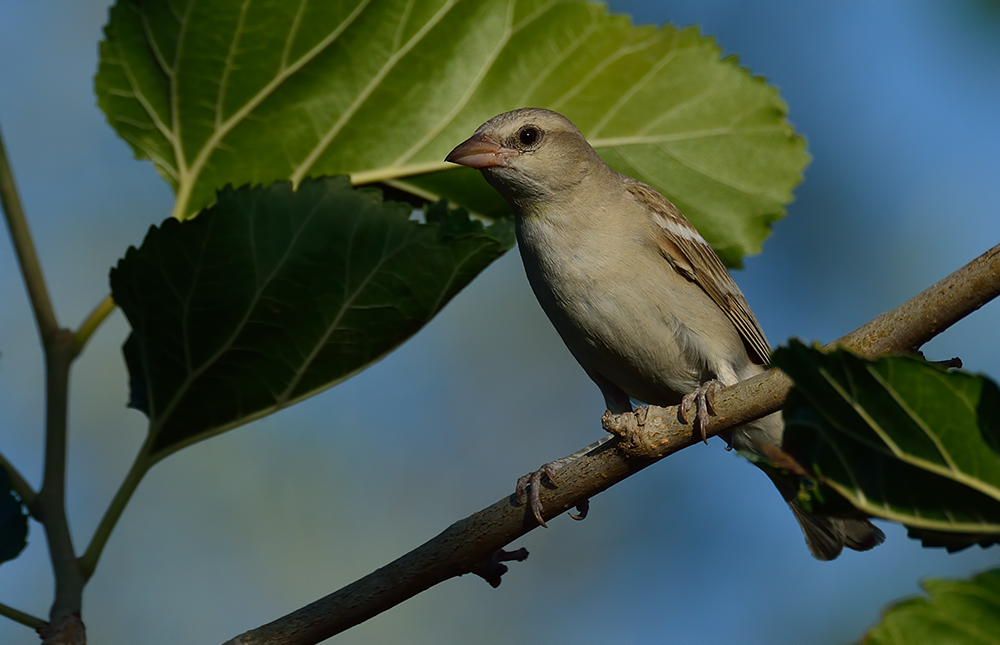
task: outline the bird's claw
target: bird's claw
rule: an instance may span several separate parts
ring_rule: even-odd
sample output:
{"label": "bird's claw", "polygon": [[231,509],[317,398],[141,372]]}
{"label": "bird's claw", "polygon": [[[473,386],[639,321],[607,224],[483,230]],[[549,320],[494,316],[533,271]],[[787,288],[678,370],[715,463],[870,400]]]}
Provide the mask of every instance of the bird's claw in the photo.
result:
{"label": "bird's claw", "polygon": [[590,507],[589,499],[582,499],[576,506],[577,513],[569,513],[570,517],[575,520],[580,521],[584,520],[587,516],[589,512],[589,505]]}
{"label": "bird's claw", "polygon": [[699,436],[707,444],[707,428],[710,416],[715,416],[714,401],[716,393],[722,388],[722,384],[717,380],[713,379],[703,384],[683,397],[679,409],[679,413],[682,421],[687,422],[690,418],[691,407],[695,407],[695,414],[693,422],[695,435]]}
{"label": "bird's claw", "polygon": [[[551,462],[544,465],[538,470],[523,476],[518,479],[515,490],[515,498],[519,504],[525,504],[525,492],[528,492],[527,503],[534,518],[541,527],[548,528],[543,516],[543,507],[540,497],[543,477],[548,480],[552,487],[558,487],[555,474],[558,467]],[[586,511],[581,511],[581,516],[586,517]]]}

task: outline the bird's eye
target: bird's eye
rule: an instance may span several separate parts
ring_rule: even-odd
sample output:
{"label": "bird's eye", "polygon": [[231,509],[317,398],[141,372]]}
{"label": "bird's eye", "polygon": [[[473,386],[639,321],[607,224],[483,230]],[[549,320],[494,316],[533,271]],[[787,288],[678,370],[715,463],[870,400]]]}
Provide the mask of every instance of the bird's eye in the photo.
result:
{"label": "bird's eye", "polygon": [[518,133],[518,139],[521,144],[525,146],[531,146],[537,143],[542,138],[542,131],[536,127],[531,125],[529,125],[522,128]]}

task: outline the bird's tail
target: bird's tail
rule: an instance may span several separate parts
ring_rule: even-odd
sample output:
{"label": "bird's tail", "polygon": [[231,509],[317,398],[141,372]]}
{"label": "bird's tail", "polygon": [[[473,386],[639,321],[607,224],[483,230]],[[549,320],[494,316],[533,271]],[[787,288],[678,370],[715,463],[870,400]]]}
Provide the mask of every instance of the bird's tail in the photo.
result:
{"label": "bird's tail", "polygon": [[803,532],[806,543],[812,555],[818,560],[827,561],[837,558],[844,547],[858,551],[867,551],[882,543],[885,538],[884,533],[866,518],[843,518],[819,516],[806,512],[796,499],[791,499],[788,504]]}
{"label": "bird's tail", "polygon": [[[837,558],[845,547],[858,551],[870,550],[884,541],[884,533],[865,518],[846,518],[822,516],[807,512],[796,497],[796,492],[767,465],[758,461],[750,460],[768,475],[789,506],[800,526],[811,554],[818,560],[827,561]],[[763,446],[780,446],[783,432],[783,423],[779,412],[734,429],[734,446],[740,450],[766,459],[766,451]]]}

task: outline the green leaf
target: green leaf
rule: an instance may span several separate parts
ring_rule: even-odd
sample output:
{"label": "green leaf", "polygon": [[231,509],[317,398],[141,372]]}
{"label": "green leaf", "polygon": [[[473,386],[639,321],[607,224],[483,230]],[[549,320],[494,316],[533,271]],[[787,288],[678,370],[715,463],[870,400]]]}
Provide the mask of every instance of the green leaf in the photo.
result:
{"label": "green leaf", "polygon": [[[783,448],[824,485],[865,513],[901,522],[927,546],[945,546],[953,551],[977,543],[986,546],[1000,541],[1000,390],[993,381],[981,376],[946,370],[915,357],[895,356],[869,361],[842,350],[824,352],[794,340],[774,353],[773,362],[790,376],[796,385],[784,408],[786,428]],[[822,505],[822,491],[814,501]]]}
{"label": "green leaf", "polygon": [[24,510],[22,502],[17,498],[13,491],[8,473],[5,468],[0,467],[0,563],[15,559],[25,547],[28,530],[28,518]]}
{"label": "green leaf", "polygon": [[889,607],[885,612],[881,623],[870,631],[862,641],[866,645],[996,645],[1000,640],[1000,568],[980,573],[969,581],[957,580],[927,579],[922,585],[930,596],[908,599]]}
{"label": "green leaf", "polygon": [[773,221],[780,218],[807,161],[804,142],[786,121],[786,107],[775,88],[739,67],[735,58],[720,59],[720,48],[693,29],[633,27],[626,16],[610,16],[602,5],[571,1],[523,0],[360,0],[337,2],[250,3],[233,0],[117,0],[106,27],[96,84],[99,106],[139,158],[148,158],[178,193],[174,216],[185,219],[212,202],[217,187],[290,179],[295,186],[308,176],[350,174],[355,183],[383,182],[433,200],[442,195],[485,216],[506,213],[508,208],[475,173],[443,163],[446,154],[491,116],[522,106],[549,107],[571,118],[612,166],[650,184],[672,199],[732,266],[746,253],[757,253]]}
{"label": "green leaf", "polygon": [[353,190],[345,177],[307,180],[294,192],[289,183],[221,190],[215,205],[190,222],[168,219],[160,228],[151,228],[140,248],[131,248],[111,273],[112,294],[133,328],[125,349],[132,380],[132,404],[150,416],[151,456],[155,461],[182,447],[277,410],[334,385],[375,362],[416,332],[476,275],[514,244],[510,222],[499,222],[488,228],[441,204],[428,208],[425,225],[411,219],[411,206],[382,200],[378,190]]}

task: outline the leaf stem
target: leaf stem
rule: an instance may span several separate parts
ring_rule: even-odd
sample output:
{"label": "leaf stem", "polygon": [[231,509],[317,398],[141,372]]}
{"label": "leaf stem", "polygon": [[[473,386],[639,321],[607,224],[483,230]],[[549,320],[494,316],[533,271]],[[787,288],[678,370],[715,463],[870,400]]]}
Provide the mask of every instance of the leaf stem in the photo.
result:
{"label": "leaf stem", "polygon": [[10,462],[0,452],[0,466],[6,470],[9,477],[13,491],[16,493],[24,505],[34,514],[32,507],[36,499],[36,494],[32,487]]}
{"label": "leaf stem", "polygon": [[37,255],[4,146],[2,132],[0,132],[0,201],[32,306],[39,331],[44,343],[58,331],[59,327],[51,302]]}
{"label": "leaf stem", "polygon": [[0,602],[0,616],[4,616],[14,621],[36,630],[48,626],[48,623],[42,619],[4,604]]}
{"label": "leaf stem", "polygon": [[77,352],[81,351],[88,341],[90,337],[103,322],[115,309],[115,304],[111,294],[107,294],[102,300],[91,312],[83,322],[80,327],[75,333],[75,343],[77,348]]}
{"label": "leaf stem", "polygon": [[78,560],[78,566],[85,583],[93,575],[98,561],[116,524],[143,477],[153,463],[149,458],[150,446],[150,439],[147,438],[101,520],[85,552]]}

